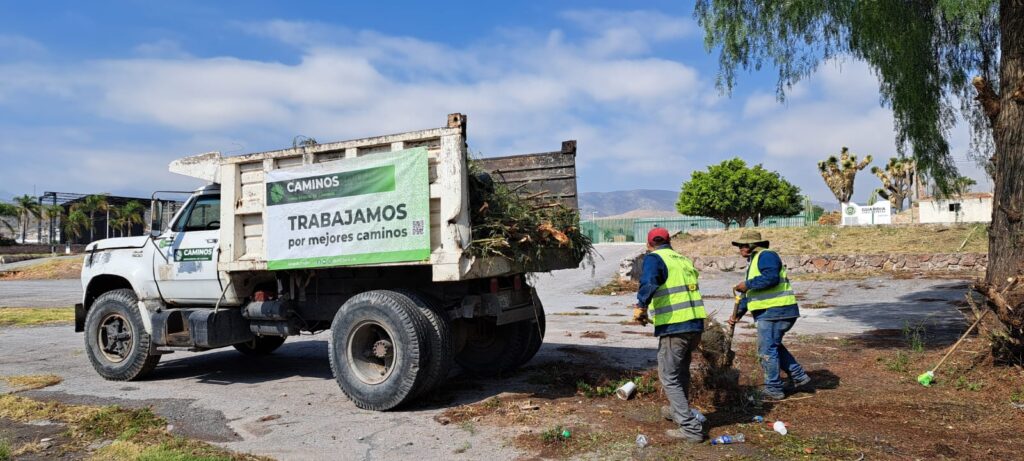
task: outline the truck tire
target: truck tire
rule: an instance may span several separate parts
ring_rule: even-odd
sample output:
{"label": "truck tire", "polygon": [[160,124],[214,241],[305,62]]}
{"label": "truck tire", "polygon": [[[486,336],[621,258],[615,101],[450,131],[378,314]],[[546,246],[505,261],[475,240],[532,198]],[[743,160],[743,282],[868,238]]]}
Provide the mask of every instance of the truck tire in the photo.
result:
{"label": "truck tire", "polygon": [[104,379],[116,381],[128,381],[141,379],[155,368],[161,356],[153,353],[151,335],[145,331],[135,292],[130,289],[118,289],[104,293],[98,297],[89,310],[85,323],[85,349],[94,368]]}
{"label": "truck tire", "polygon": [[427,340],[431,355],[431,359],[425,370],[425,377],[423,382],[418,388],[416,394],[423,395],[432,392],[446,380],[453,363],[453,336],[448,316],[437,300],[428,295],[409,290],[395,290],[407,296],[416,306],[430,324],[430,329]]}
{"label": "truck tire", "polygon": [[536,319],[522,322],[526,331],[523,333],[527,338],[523,351],[515,367],[519,367],[529,362],[536,354],[542,345],[546,330],[546,324],[545,313],[541,302],[535,291],[532,292],[536,313]]}
{"label": "truck tire", "polygon": [[380,411],[393,409],[405,403],[413,397],[418,386],[423,384],[430,359],[429,337],[431,328],[428,321],[406,295],[386,290],[375,290],[358,294],[349,299],[336,314],[332,323],[329,350],[330,365],[336,381],[345,395],[359,408]]}
{"label": "truck tire", "polygon": [[484,318],[465,322],[466,334],[465,345],[455,357],[455,361],[467,372],[473,375],[488,377],[500,375],[511,371],[518,367],[526,345],[526,336],[522,321],[498,326]]}
{"label": "truck tire", "polygon": [[246,355],[253,356],[265,356],[271,354],[285,342],[285,338],[276,336],[257,336],[251,341],[233,345],[236,350]]}

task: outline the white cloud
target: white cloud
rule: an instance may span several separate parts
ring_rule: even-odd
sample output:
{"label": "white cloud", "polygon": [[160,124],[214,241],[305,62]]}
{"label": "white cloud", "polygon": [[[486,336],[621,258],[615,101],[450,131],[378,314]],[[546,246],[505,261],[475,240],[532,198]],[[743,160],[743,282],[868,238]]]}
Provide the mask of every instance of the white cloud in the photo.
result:
{"label": "white cloud", "polygon": [[[75,128],[47,137],[45,165],[72,165],[69,171],[47,175],[42,165],[14,164],[15,178],[49,178],[62,190],[108,190],[174,187],[175,176],[166,172],[165,164],[174,157],[214,150],[235,154],[288,146],[295,135],[311,136],[323,142],[440,126],[448,112],[468,113],[470,147],[488,156],[554,150],[566,139],[579,140],[580,190],[647,188],[675,189],[689,173],[737,154],[780,171],[814,194],[825,191],[813,164],[843,146],[881,157],[894,153],[891,114],[878,106],[877,82],[862,65],[825,66],[814,76],[789,91],[786,105],[779,105],[771,93],[758,92],[741,102],[721,98],[709,80],[690,64],[658,57],[651,47],[693,36],[693,21],[650,12],[617,12],[590,10],[564,13],[572,28],[547,30],[505,29],[467,44],[455,45],[307,22],[272,21],[234,24],[234,30],[287,43],[298,50],[288,62],[264,61],[226,56],[206,58],[191,56],[174,41],[160,40],[136,46],[136,57],[74,63],[0,65],[0,103],[15,111],[21,105],[61,107],[61,113],[86,114]],[[106,124],[156,135],[156,143],[141,135],[113,144],[102,135],[91,135],[95,126]],[[14,155],[33,143],[4,141],[0,135],[0,156]],[[7,134],[26,141],[32,137],[11,128]]]}
{"label": "white cloud", "polygon": [[595,9],[589,10],[574,10],[561,13],[563,17],[573,22],[578,27],[595,35],[587,44],[585,48],[591,56],[635,55],[648,52],[652,44],[680,39],[692,34],[696,29],[695,24],[687,18],[675,17],[652,11],[633,11],[629,12]]}
{"label": "white cloud", "polygon": [[0,59],[9,60],[13,58],[21,59],[28,58],[34,58],[38,59],[47,53],[47,48],[42,44],[25,36],[16,35],[0,34]]}
{"label": "white cloud", "polygon": [[186,58],[190,57],[189,53],[183,50],[177,41],[166,39],[161,39],[156,41],[140,44],[134,48],[135,53],[142,57],[151,58]]}
{"label": "white cloud", "polygon": [[[225,57],[199,58],[190,55],[175,42],[164,39],[136,46],[137,57],[64,64],[0,67],[0,82],[14,84],[22,98],[47,101],[90,116],[89,124],[112,123],[181,139],[173,143],[105,149],[105,140],[61,145],[61,136],[53,139],[51,164],[76,164],[102,175],[99,165],[114,161],[120,169],[115,182],[101,183],[73,174],[53,179],[92,188],[102,183],[105,189],[162,182],[167,160],[201,150],[250,151],[281,147],[299,133],[328,141],[444,125],[444,114],[457,111],[469,114],[471,147],[488,155],[554,150],[567,138],[580,140],[580,163],[592,172],[581,172],[582,188],[602,188],[605,169],[624,172],[615,179],[624,186],[632,175],[660,173],[666,163],[693,165],[683,160],[689,155],[702,155],[694,141],[723,129],[725,117],[707,110],[719,100],[706,96],[714,91],[691,66],[609,44],[614,36],[639,40],[644,47],[685,36],[692,26],[689,21],[648,12],[614,14],[600,11],[566,13],[586,33],[568,38],[563,31],[506,30],[459,47],[407,37],[352,30],[316,23],[277,21],[235,25],[236,29],[296,46],[299,60],[287,63]],[[141,180],[127,172],[139,171],[143,157],[150,172]],[[5,153],[17,149],[0,146]],[[675,189],[674,179],[665,184]]]}

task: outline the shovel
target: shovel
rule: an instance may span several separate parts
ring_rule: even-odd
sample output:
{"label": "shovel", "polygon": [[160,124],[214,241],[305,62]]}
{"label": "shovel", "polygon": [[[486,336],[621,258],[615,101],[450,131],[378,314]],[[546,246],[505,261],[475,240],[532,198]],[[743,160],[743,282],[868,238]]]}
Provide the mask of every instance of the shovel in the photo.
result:
{"label": "shovel", "polygon": [[[731,368],[734,361],[735,355],[732,346],[732,342],[735,330],[735,324],[731,324],[728,329],[727,344],[728,348],[727,357],[727,366]],[[735,318],[738,311],[739,305],[742,298],[734,289],[732,292],[734,300],[734,304],[731,318]]]}
{"label": "shovel", "polygon": [[934,373],[961,343],[981,321],[990,310],[985,310],[960,338],[947,352],[932,369],[923,373],[917,377],[917,381],[923,386],[928,387],[933,383],[935,375]]}

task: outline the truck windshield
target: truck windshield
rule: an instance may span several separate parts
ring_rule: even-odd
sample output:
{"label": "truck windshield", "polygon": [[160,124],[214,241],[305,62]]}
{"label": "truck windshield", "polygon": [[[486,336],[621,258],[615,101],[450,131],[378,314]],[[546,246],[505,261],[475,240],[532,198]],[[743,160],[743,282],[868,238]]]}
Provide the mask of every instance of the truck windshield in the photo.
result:
{"label": "truck windshield", "polygon": [[179,217],[178,221],[172,226],[172,230],[178,232],[205,230],[215,230],[220,228],[220,196],[208,195],[210,196],[200,196],[190,204],[189,209]]}

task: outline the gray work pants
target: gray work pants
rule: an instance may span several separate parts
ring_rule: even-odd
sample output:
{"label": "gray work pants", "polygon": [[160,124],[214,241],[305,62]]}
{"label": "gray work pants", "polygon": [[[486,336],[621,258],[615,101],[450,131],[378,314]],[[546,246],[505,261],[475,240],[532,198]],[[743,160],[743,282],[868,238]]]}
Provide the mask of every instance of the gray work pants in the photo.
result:
{"label": "gray work pants", "polygon": [[700,342],[702,332],[692,332],[667,335],[659,337],[658,366],[659,376],[662,387],[669,401],[673,421],[680,425],[681,431],[695,435],[702,434],[702,426],[690,409],[688,398],[690,387],[690,368],[692,352],[696,349]]}

